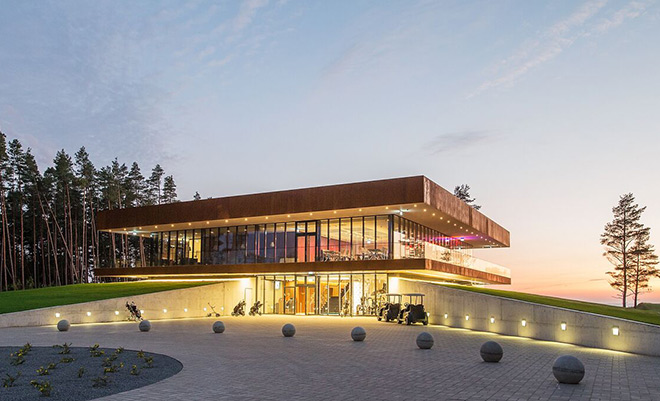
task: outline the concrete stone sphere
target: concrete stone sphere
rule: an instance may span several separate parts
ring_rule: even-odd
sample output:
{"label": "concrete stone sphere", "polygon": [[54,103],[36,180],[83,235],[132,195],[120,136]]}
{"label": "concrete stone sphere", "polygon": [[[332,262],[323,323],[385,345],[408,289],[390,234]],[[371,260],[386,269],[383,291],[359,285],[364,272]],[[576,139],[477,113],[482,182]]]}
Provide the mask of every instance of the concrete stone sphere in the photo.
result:
{"label": "concrete stone sphere", "polygon": [[142,332],[146,332],[150,331],[151,327],[151,325],[149,321],[148,320],[144,320],[139,323],[139,330]]}
{"label": "concrete stone sphere", "polygon": [[416,341],[417,346],[421,349],[429,349],[433,347],[434,341],[433,337],[430,333],[426,332],[422,332],[417,336]]}
{"label": "concrete stone sphere", "polygon": [[502,358],[503,354],[503,350],[501,346],[497,342],[493,341],[487,341],[481,346],[480,350],[480,354],[482,358],[485,362],[499,362]]}
{"label": "concrete stone sphere", "polygon": [[216,333],[223,333],[225,330],[225,326],[223,322],[221,321],[215,321],[213,325],[213,332]]}
{"label": "concrete stone sphere", "polygon": [[60,331],[68,331],[70,327],[70,324],[68,320],[64,319],[61,320],[57,322],[57,329]]}
{"label": "concrete stone sphere", "polygon": [[556,359],[553,365],[552,370],[553,374],[559,383],[570,384],[578,384],[583,378],[585,374],[585,369],[583,363],[576,357],[569,355],[563,355]]}
{"label": "concrete stone sphere", "polygon": [[286,337],[292,337],[295,335],[296,331],[294,324],[288,323],[282,326],[282,334]]}
{"label": "concrete stone sphere", "polygon": [[351,338],[355,341],[363,341],[366,337],[366,333],[365,329],[359,326],[356,327],[351,330]]}

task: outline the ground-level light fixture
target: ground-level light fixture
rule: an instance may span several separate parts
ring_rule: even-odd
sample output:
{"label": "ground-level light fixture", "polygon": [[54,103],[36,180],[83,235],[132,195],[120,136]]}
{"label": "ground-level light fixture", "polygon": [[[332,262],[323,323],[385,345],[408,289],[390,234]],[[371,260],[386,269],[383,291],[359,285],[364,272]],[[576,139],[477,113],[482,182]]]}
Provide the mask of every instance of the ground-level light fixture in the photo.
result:
{"label": "ground-level light fixture", "polygon": [[87,311],[89,312],[86,312],[86,314],[88,317],[91,316],[91,312]]}
{"label": "ground-level light fixture", "polygon": [[188,308],[184,308],[184,312],[188,312]]}
{"label": "ground-level light fixture", "polygon": [[468,321],[470,317],[467,313],[465,316],[465,320]]}
{"label": "ground-level light fixture", "polygon": [[115,315],[119,315],[119,311],[115,311],[115,313],[114,311]]}
{"label": "ground-level light fixture", "polygon": [[491,324],[495,322],[495,317],[493,316],[490,317],[490,322]]}
{"label": "ground-level light fixture", "polygon": [[143,314],[144,314],[144,310],[140,310],[140,313]]}
{"label": "ground-level light fixture", "polygon": [[206,306],[205,308],[204,306],[203,311],[205,311],[206,313],[207,309]]}
{"label": "ground-level light fixture", "polygon": [[446,312],[444,315],[444,319],[447,319],[448,318],[448,314]]}
{"label": "ground-level light fixture", "polygon": [[163,313],[167,313],[167,309],[164,308],[163,311]]}
{"label": "ground-level light fixture", "polygon": [[567,323],[565,322],[561,322],[560,326],[562,331],[566,331],[567,327]]}
{"label": "ground-level light fixture", "polygon": [[612,334],[615,336],[619,336],[620,330],[619,332],[619,328],[618,326],[614,326],[612,329]]}
{"label": "ground-level light fixture", "polygon": [[58,312],[56,314],[55,312],[55,317],[58,318],[62,315]]}
{"label": "ground-level light fixture", "polygon": [[524,327],[528,326],[527,325],[527,321],[526,319],[522,319],[521,321],[521,325]]}

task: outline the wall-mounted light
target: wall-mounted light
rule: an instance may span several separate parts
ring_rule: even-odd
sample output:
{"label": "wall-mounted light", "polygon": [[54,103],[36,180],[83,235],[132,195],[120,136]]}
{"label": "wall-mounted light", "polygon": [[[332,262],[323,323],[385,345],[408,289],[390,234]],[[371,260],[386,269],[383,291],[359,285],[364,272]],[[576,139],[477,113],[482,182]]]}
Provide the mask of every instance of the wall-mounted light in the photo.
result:
{"label": "wall-mounted light", "polygon": [[115,315],[119,315],[119,311],[115,311],[114,313]]}
{"label": "wall-mounted light", "polygon": [[612,329],[612,334],[615,336],[619,336],[620,330],[619,332],[619,328],[618,326],[614,326]]}
{"label": "wall-mounted light", "polygon": [[562,331],[566,331],[567,327],[567,323],[565,322],[561,322],[560,326]]}
{"label": "wall-mounted light", "polygon": [[527,323],[526,319],[522,319],[521,322],[522,327],[526,327],[527,325]]}
{"label": "wall-mounted light", "polygon": [[470,317],[468,316],[470,315],[465,315],[465,320],[468,321]]}
{"label": "wall-mounted light", "polygon": [[87,311],[89,312],[86,312],[86,314],[88,317],[91,316],[91,312]]}
{"label": "wall-mounted light", "polygon": [[167,309],[163,309],[163,313],[167,313]]}
{"label": "wall-mounted light", "polygon": [[54,314],[56,315],[55,316],[56,318],[60,318],[61,314],[58,312]]}
{"label": "wall-mounted light", "polygon": [[490,322],[491,324],[495,322],[495,320],[494,316],[491,316],[490,318]]}
{"label": "wall-mounted light", "polygon": [[448,318],[448,314],[446,312],[444,315],[444,319],[447,319]]}
{"label": "wall-mounted light", "polygon": [[203,311],[205,311],[206,313],[207,309],[206,306],[205,308],[204,306]]}
{"label": "wall-mounted light", "polygon": [[184,308],[184,312],[188,312],[188,308]]}
{"label": "wall-mounted light", "polygon": [[140,310],[140,313],[143,314],[144,314],[144,310]]}

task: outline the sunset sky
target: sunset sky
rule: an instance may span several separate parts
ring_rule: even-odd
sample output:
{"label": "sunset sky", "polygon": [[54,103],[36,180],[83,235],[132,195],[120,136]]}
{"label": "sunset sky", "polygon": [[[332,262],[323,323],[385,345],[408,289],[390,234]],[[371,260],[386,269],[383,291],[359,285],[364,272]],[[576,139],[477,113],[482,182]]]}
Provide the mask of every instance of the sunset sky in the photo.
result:
{"label": "sunset sky", "polygon": [[[0,15],[0,131],[32,148],[43,169],[62,147],[72,154],[84,144],[99,167],[118,157],[121,162],[138,161],[146,175],[156,162],[177,179],[179,199],[191,199],[196,190],[209,197],[422,174],[450,190],[460,184],[468,183],[484,213],[511,231],[511,249],[482,252],[479,256],[512,268],[513,289],[617,304],[605,274],[610,268],[598,239],[620,194],[633,191],[639,204],[648,206],[642,221],[653,229],[651,241],[660,247],[660,191],[657,175],[660,170],[660,4],[652,1],[426,1],[268,1],[226,2],[40,1],[4,1]],[[655,280],[656,291],[642,297],[643,301],[660,302],[660,280]]]}

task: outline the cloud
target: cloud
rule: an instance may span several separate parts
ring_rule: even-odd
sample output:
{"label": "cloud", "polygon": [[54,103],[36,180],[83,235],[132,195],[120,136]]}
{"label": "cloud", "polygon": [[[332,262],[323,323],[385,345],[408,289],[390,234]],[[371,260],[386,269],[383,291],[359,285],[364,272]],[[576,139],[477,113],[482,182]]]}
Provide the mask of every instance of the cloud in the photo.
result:
{"label": "cloud", "polygon": [[503,60],[498,64],[503,67],[501,72],[494,78],[483,82],[468,98],[473,97],[490,89],[502,86],[511,86],[531,70],[546,62],[555,58],[581,38],[597,34],[601,34],[622,24],[625,20],[635,18],[640,15],[646,7],[646,3],[640,2],[632,2],[615,12],[609,17],[603,18],[589,26],[589,22],[606,6],[607,0],[595,0],[587,2],[570,15],[556,23],[540,35],[537,39],[527,42],[511,56]]}
{"label": "cloud", "polygon": [[450,133],[445,133],[437,136],[431,141],[424,146],[424,150],[429,152],[434,155],[466,149],[488,140],[492,139],[494,135],[488,131],[482,130],[474,130],[470,131],[462,131]]}
{"label": "cloud", "polygon": [[256,15],[258,9],[263,7],[268,4],[268,0],[248,0],[242,4],[238,14],[233,21],[233,27],[234,31],[240,31],[250,24]]}

